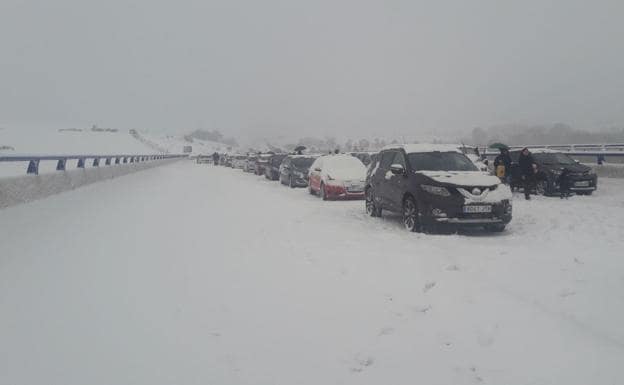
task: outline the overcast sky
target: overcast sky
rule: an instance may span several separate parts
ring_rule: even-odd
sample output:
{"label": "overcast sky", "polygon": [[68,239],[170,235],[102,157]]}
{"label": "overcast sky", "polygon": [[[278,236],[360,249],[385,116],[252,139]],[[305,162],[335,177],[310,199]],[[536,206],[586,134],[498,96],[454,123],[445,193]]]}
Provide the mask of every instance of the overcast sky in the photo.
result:
{"label": "overcast sky", "polygon": [[532,0],[512,1],[322,0],[218,0],[98,0],[0,0],[0,125],[85,126],[95,123],[105,127],[172,129],[218,128],[229,134],[359,135],[414,133],[461,129],[505,123],[549,123],[563,121],[582,128],[624,124],[624,1]]}

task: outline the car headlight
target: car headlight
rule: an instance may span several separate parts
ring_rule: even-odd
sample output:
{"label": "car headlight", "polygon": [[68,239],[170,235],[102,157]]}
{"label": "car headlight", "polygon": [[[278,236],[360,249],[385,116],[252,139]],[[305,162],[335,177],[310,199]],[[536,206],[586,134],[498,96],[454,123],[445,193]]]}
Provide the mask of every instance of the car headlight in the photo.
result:
{"label": "car headlight", "polygon": [[420,185],[421,189],[427,192],[435,195],[444,196],[450,196],[450,192],[444,187],[435,186],[427,185]]}
{"label": "car headlight", "polygon": [[562,174],[562,170],[552,170],[552,173],[557,176],[560,176]]}
{"label": "car headlight", "polygon": [[299,178],[304,178],[304,174],[302,172],[296,171],[295,170],[294,175]]}

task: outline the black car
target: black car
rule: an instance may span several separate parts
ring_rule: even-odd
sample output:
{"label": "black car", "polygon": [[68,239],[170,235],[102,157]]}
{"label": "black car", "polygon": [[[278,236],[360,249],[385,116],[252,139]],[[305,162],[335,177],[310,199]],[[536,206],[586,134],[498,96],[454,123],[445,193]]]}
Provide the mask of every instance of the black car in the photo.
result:
{"label": "black car", "polygon": [[418,231],[438,225],[469,226],[479,226],[491,231],[503,231],[512,218],[511,190],[496,177],[480,171],[470,160],[454,146],[416,144],[412,145],[400,145],[382,150],[377,160],[368,168],[365,191],[367,213],[372,216],[381,216],[382,209],[403,214],[403,223],[409,231]]}
{"label": "black car", "polygon": [[244,166],[243,170],[246,172],[252,173],[255,172],[255,164],[258,157],[255,155],[248,155],[245,163]]}
{"label": "black car", "polygon": [[268,160],[268,162],[265,168],[265,178],[272,180],[278,180],[280,175],[280,167],[282,162],[289,154],[273,154]]}
{"label": "black car", "polygon": [[259,154],[255,162],[254,169],[254,173],[257,175],[264,175],[266,167],[268,166],[268,162],[270,158],[275,154],[271,153],[265,153],[263,154]]}
{"label": "black car", "polygon": [[283,159],[279,171],[280,169],[279,179],[282,184],[288,185],[292,188],[299,187],[307,187],[308,183],[309,169],[312,164],[318,157],[313,155],[289,155]]}
{"label": "black car", "polygon": [[[567,179],[568,190],[577,194],[582,194],[591,195],[597,188],[597,176],[590,167],[579,163],[568,155],[562,152],[548,149],[532,149],[531,154],[537,167],[536,182],[535,192],[540,195],[557,195],[561,193],[561,176],[563,172]],[[518,188],[523,187],[523,183],[518,163],[520,151],[511,151],[510,154],[512,160],[511,173],[511,184],[512,188]]]}

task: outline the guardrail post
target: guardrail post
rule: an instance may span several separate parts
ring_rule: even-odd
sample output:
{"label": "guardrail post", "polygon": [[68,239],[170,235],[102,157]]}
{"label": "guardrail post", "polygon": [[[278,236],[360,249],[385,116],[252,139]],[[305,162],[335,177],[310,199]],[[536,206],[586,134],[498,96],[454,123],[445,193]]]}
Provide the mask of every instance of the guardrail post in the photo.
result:
{"label": "guardrail post", "polygon": [[92,166],[95,167],[99,167],[99,158],[94,158]]}
{"label": "guardrail post", "polygon": [[77,168],[85,168],[85,160],[84,158],[80,158],[78,159]]}
{"label": "guardrail post", "polygon": [[39,164],[39,160],[30,160],[27,170],[27,174],[31,174],[38,175]]}
{"label": "guardrail post", "polygon": [[66,169],[66,159],[59,159],[57,163],[56,170],[59,171],[65,171]]}
{"label": "guardrail post", "polygon": [[111,164],[111,159],[110,157],[105,159],[105,164],[106,166],[110,166]]}

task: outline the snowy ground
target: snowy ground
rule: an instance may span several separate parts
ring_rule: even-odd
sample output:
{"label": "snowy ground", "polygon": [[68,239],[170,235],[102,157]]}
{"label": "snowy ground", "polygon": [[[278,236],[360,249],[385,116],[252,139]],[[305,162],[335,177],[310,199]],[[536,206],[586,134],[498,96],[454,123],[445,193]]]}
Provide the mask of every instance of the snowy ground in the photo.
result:
{"label": "snowy ground", "polygon": [[397,217],[366,218],[362,202],[322,202],[302,189],[294,190],[238,170],[182,162],[101,183],[0,212],[0,384],[428,384],[624,384],[624,257],[624,180],[601,179],[599,192],[589,198],[514,200],[514,220],[504,234],[425,235],[405,233]]}

